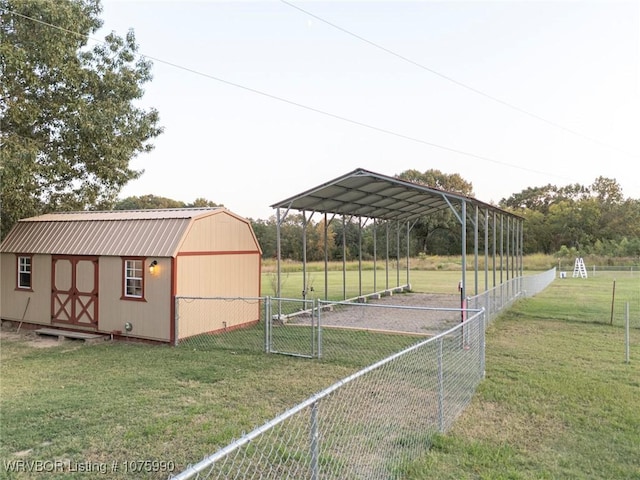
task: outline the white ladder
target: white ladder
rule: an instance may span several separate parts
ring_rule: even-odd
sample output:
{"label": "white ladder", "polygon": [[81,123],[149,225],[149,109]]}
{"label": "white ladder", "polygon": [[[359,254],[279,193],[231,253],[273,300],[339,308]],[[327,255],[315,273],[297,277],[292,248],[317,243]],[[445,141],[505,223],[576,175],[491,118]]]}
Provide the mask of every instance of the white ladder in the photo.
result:
{"label": "white ladder", "polygon": [[576,258],[574,266],[573,276],[574,278],[579,276],[582,278],[587,278],[587,273],[584,261],[582,257],[578,257],[580,258]]}

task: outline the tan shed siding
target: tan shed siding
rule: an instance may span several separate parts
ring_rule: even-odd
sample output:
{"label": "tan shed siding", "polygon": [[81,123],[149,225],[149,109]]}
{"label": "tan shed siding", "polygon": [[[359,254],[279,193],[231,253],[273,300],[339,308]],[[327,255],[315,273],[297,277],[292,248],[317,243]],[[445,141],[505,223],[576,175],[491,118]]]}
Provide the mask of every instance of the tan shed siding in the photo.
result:
{"label": "tan shed siding", "polygon": [[[17,266],[17,255],[12,253],[3,253],[0,257],[0,274],[2,280],[0,284],[0,318],[8,320],[21,321],[24,314],[24,322],[46,325],[51,325],[51,255],[32,255],[32,291],[22,291],[16,290]],[[28,301],[28,307],[25,312]]]}
{"label": "tan shed siding", "polygon": [[179,256],[177,262],[178,275],[177,296],[254,297],[259,296],[260,254],[240,254]]}
{"label": "tan shed siding", "polygon": [[191,227],[187,233],[184,241],[180,248],[180,252],[222,252],[239,251],[250,252],[259,251],[259,246],[254,236],[249,222],[236,216],[225,210],[222,210],[211,215],[195,219]]}
{"label": "tan shed siding", "polygon": [[[124,336],[125,332],[124,326],[128,322],[133,324],[132,337],[164,341],[170,341],[171,311],[171,258],[148,257],[145,263],[144,278],[144,301],[130,300],[122,300],[123,284],[123,259],[119,257],[100,257],[100,292],[99,315],[99,330],[106,333],[121,332]],[[153,276],[148,271],[149,261],[158,260],[158,266]]]}
{"label": "tan shed siding", "polygon": [[[255,299],[260,295],[260,253],[253,254],[195,255],[179,256],[177,260],[177,295],[193,297],[217,297]],[[206,332],[214,332],[251,324],[258,321],[260,317],[260,304],[259,300],[247,301],[230,301],[206,299],[183,303],[178,312],[178,331],[179,339]]]}
{"label": "tan shed siding", "polygon": [[218,333],[253,324],[258,322],[260,315],[261,304],[260,300],[229,301],[210,299],[203,299],[181,303],[178,322],[178,338],[185,338],[204,333]]}

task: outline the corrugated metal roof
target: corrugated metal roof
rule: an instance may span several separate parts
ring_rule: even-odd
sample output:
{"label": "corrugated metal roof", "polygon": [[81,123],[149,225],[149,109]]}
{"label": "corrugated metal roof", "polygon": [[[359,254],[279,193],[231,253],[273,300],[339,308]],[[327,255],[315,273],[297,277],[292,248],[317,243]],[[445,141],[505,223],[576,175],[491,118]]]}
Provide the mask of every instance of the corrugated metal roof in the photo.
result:
{"label": "corrugated metal roof", "polygon": [[1,252],[44,254],[72,255],[145,256],[169,257],[175,255],[184,235],[193,219],[198,217],[212,214],[222,208],[195,208],[189,209],[140,210],[55,213],[20,220],[9,233],[0,246]]}
{"label": "corrugated metal roof", "polygon": [[451,208],[451,204],[464,201],[480,207],[514,217],[511,213],[464,195],[437,189],[391,177],[359,168],[349,173],[299,194],[274,204],[271,208],[283,208],[311,212],[332,213],[380,219],[405,221],[432,214],[438,211]]}

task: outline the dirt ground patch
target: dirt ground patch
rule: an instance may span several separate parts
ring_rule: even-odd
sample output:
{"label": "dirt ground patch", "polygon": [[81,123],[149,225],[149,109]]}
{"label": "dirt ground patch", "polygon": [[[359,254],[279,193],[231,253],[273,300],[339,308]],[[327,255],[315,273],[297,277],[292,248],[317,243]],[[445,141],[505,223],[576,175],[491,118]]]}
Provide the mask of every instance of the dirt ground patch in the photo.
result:
{"label": "dirt ground patch", "polygon": [[27,330],[19,331],[3,326],[0,330],[0,343],[6,341],[17,341],[22,342],[31,347],[36,348],[48,348],[58,346],[60,345],[58,339],[54,337],[37,335],[36,333]]}

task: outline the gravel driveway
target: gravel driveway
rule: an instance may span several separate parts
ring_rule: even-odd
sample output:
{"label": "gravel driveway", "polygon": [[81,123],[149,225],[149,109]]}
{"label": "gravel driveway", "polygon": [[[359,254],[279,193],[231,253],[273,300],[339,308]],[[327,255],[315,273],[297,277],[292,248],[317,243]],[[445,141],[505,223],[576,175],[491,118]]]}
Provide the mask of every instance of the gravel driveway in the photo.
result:
{"label": "gravel driveway", "polygon": [[452,311],[446,309],[460,309],[460,297],[456,295],[428,294],[415,293],[404,293],[382,297],[378,299],[369,299],[365,304],[333,305],[329,311],[325,310],[321,312],[321,325],[325,327],[342,327],[363,329],[418,333],[429,335],[439,333],[452,327],[460,321],[461,315],[460,310]]}

